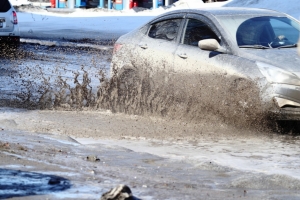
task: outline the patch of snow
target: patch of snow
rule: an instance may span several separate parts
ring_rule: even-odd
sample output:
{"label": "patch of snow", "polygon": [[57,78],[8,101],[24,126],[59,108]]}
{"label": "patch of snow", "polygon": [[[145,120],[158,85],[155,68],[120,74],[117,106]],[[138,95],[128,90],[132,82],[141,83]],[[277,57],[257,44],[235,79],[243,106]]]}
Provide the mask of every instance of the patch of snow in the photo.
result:
{"label": "patch of snow", "polygon": [[10,0],[10,2],[13,6],[17,6],[31,4],[28,0]]}

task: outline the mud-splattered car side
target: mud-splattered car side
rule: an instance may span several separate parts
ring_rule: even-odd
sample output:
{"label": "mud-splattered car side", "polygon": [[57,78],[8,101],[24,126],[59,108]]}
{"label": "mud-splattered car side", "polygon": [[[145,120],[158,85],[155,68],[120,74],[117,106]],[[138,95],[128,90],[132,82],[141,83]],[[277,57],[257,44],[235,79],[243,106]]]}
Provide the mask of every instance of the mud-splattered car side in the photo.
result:
{"label": "mud-splattered car side", "polygon": [[159,16],[142,27],[123,36],[116,42],[112,63],[113,76],[118,77],[119,91],[123,104],[122,109],[131,110],[135,113],[148,112],[171,116],[178,115],[193,118],[202,118],[212,114],[227,120],[239,121],[269,117],[284,120],[291,119],[296,120],[300,119],[300,60],[297,54],[297,44],[300,28],[299,21],[285,14],[270,10],[242,8],[216,8],[197,10],[190,9],[173,11]]}

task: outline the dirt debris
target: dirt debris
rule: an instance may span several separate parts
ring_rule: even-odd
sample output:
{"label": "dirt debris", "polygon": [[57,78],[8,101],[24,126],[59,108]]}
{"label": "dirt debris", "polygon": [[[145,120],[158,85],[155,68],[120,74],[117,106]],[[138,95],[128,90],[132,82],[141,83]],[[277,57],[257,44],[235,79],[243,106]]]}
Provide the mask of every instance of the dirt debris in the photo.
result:
{"label": "dirt debris", "polygon": [[111,189],[111,190],[103,194],[100,200],[139,200],[139,199],[133,196],[130,188],[126,185],[120,185],[116,187]]}

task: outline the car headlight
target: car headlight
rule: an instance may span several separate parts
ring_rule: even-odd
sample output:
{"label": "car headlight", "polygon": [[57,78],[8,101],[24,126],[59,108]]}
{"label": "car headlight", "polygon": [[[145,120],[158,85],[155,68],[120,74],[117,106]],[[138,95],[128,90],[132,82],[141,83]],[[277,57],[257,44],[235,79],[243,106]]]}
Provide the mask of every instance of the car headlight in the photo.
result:
{"label": "car headlight", "polygon": [[277,83],[293,85],[299,85],[300,87],[300,80],[298,76],[290,72],[288,72],[275,66],[260,62],[256,62],[257,65],[262,74],[265,76],[270,83]]}

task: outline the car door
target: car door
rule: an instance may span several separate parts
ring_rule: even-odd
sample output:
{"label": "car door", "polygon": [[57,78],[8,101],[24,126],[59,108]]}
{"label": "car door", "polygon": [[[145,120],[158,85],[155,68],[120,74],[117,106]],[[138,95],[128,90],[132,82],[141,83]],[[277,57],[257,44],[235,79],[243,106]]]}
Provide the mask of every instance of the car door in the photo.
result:
{"label": "car door", "polygon": [[163,70],[164,71],[169,71],[173,69],[174,54],[180,39],[179,36],[179,30],[182,25],[184,13],[179,14],[181,15],[175,14],[177,15],[169,15],[154,21],[150,24],[149,28],[146,34],[139,43],[137,48],[139,48],[138,52],[139,62],[143,61],[142,62],[145,70],[149,71],[153,74]]}
{"label": "car door", "polygon": [[[204,16],[195,14],[188,14],[186,17],[180,42],[175,52],[174,63],[174,75],[178,95],[179,95],[178,99],[184,99],[181,101],[188,102],[187,110],[197,107],[204,112],[209,109],[218,109],[218,105],[229,102],[223,99],[228,91],[228,88],[224,89],[227,83],[227,70],[226,66],[234,56],[229,53],[223,53],[215,51],[203,50],[198,47],[198,43],[200,40],[211,39],[217,40],[221,46],[228,46],[225,42],[221,40],[221,35],[209,19]],[[215,110],[211,112],[220,112]]]}
{"label": "car door", "polygon": [[[217,108],[221,104],[227,104],[229,98],[230,100],[230,88],[234,88],[234,81],[239,76],[234,68],[237,66],[238,57],[231,53],[227,43],[211,21],[207,18],[205,16],[193,14],[188,14],[185,21],[180,42],[175,52],[174,63],[174,76],[176,77],[177,93],[180,94],[181,98],[189,102],[189,105],[200,106],[204,109]],[[203,50],[198,47],[198,42],[205,39],[214,39],[218,41],[221,46],[228,50],[225,54],[217,51]]]}
{"label": "car door", "polygon": [[208,22],[208,20],[203,17],[199,15],[188,15],[184,26],[180,43],[177,48],[175,54],[174,63],[176,63],[174,66],[174,71],[178,73],[184,73],[207,72],[217,67],[212,61],[218,57],[222,56],[222,53],[209,51],[205,50],[201,50],[198,46],[198,41],[206,39],[216,39],[220,44],[221,42],[220,36],[213,30]]}

